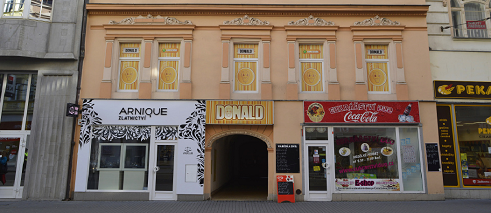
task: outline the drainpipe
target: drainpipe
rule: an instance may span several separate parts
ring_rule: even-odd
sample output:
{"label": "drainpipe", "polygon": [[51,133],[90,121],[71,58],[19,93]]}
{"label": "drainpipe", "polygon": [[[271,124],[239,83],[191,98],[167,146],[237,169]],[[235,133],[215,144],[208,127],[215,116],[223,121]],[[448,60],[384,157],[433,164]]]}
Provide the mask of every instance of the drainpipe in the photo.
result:
{"label": "drainpipe", "polygon": [[[83,13],[81,30],[80,45],[78,65],[78,73],[77,84],[76,97],[75,104],[79,105],[79,101],[81,88],[81,82],[83,65],[85,53],[85,40],[86,32],[87,16],[86,5],[90,0],[84,0],[83,9]],[[73,121],[71,146],[70,153],[68,169],[68,174],[67,178],[65,198],[64,201],[68,201],[72,200],[72,196],[70,196],[70,186],[72,175],[73,154],[74,150],[75,142],[74,137],[77,124],[78,116]]]}

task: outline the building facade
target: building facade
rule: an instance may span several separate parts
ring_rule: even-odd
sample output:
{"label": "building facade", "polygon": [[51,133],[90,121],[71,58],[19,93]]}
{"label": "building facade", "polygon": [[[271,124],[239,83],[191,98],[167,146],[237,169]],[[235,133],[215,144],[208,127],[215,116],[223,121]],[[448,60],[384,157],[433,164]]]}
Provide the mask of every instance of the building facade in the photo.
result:
{"label": "building facade", "polygon": [[433,1],[426,2],[431,5],[428,15],[428,27],[430,54],[431,70],[434,82],[434,96],[437,101],[441,158],[442,164],[446,198],[478,198],[489,199],[491,183],[491,165],[489,161],[491,157],[490,146],[490,134],[489,130],[491,123],[490,119],[491,113],[490,97],[491,91],[490,87],[491,71],[489,59],[491,47],[489,40],[491,31],[491,18],[490,1],[458,1],[450,0],[441,2]]}
{"label": "building facade", "polygon": [[[424,200],[443,200],[444,195],[440,163],[427,164],[426,151],[433,146],[438,146],[436,107],[432,92],[426,21],[427,5],[422,1],[337,1],[327,4],[322,1],[301,2],[295,1],[252,1],[247,4],[231,1],[179,1],[162,3],[150,0],[142,2],[99,0],[88,3],[86,50],[80,97],[84,103],[81,124],[76,130],[79,145],[74,149],[76,164],[73,189],[75,200],[193,200],[220,199],[231,186],[237,193],[228,198],[247,199],[252,188],[264,200],[277,200],[279,195],[292,195],[297,201]],[[284,176],[294,184],[277,186]]]}
{"label": "building facade", "polygon": [[0,198],[13,198],[51,200],[64,200],[68,188],[70,157],[73,144],[72,135],[75,119],[66,117],[65,112],[67,104],[76,102],[80,44],[84,1],[62,0],[47,1],[25,0],[1,0],[0,5],[2,12],[0,19],[0,72],[1,92],[0,149],[4,155],[8,157],[8,171],[5,175],[5,181],[0,187]]}

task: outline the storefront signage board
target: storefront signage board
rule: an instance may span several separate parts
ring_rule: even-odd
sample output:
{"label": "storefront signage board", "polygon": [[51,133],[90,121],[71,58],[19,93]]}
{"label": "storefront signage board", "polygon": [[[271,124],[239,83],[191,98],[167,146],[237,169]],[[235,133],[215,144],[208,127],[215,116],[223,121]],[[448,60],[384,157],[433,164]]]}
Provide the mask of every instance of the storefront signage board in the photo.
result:
{"label": "storefront signage board", "polygon": [[440,150],[441,162],[443,168],[442,175],[443,173],[444,186],[451,186],[458,187],[459,185],[455,152],[454,138],[452,121],[450,105],[438,105],[437,108],[438,130]]}
{"label": "storefront signage board", "polygon": [[298,173],[300,172],[299,167],[300,162],[299,157],[299,144],[276,144],[276,173]]}
{"label": "storefront signage board", "polygon": [[295,203],[294,186],[294,182],[293,175],[278,175],[277,178],[277,187],[278,203],[288,202],[293,203]]}
{"label": "storefront signage board", "polygon": [[304,117],[305,123],[420,123],[418,102],[318,102],[304,101]]}
{"label": "storefront signage board", "polygon": [[491,82],[478,82],[456,81],[434,81],[434,86],[435,98],[442,98],[446,99],[453,98],[480,99],[491,99]]}
{"label": "storefront signage board", "polygon": [[468,21],[466,22],[467,28],[468,29],[487,29],[486,26],[486,22],[484,21]]}
{"label": "storefront signage board", "polygon": [[428,171],[441,171],[439,155],[438,144],[436,143],[428,143],[424,145],[426,145],[426,149],[427,167]]}
{"label": "storefront signage board", "polygon": [[274,124],[273,109],[274,105],[272,101],[207,101],[207,109],[206,124],[229,124],[252,125],[270,125]]}
{"label": "storefront signage board", "polygon": [[[88,110],[96,112],[98,115],[94,117],[97,118],[101,125],[140,125],[144,126],[157,125],[175,125],[177,121],[185,121],[190,114],[185,112],[194,112],[196,101],[161,101],[163,100],[156,101],[144,100],[140,101],[136,100],[91,100],[91,104],[84,105],[84,110]],[[86,109],[88,105],[93,109]]]}
{"label": "storefront signage board", "polygon": [[391,191],[400,191],[400,179],[336,179],[335,185],[336,191]]}

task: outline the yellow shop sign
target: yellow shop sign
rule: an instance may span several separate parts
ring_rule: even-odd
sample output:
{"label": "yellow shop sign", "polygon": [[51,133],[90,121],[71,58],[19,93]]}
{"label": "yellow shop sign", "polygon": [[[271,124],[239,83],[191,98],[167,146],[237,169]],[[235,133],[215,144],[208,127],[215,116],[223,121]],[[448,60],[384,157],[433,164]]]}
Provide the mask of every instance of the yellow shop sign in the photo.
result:
{"label": "yellow shop sign", "polygon": [[273,125],[273,101],[207,101],[206,118],[206,124],[252,124]]}

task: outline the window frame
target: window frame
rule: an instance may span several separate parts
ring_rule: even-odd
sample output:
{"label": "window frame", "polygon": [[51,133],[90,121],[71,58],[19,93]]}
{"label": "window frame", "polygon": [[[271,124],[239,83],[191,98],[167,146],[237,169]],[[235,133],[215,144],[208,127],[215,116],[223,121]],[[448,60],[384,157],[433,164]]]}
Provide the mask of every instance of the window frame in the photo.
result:
{"label": "window frame", "polygon": [[[231,56],[232,60],[232,77],[233,81],[232,90],[234,93],[247,94],[258,94],[260,91],[260,83],[259,85],[260,77],[259,79],[260,73],[260,64],[259,66],[260,60],[258,60],[262,57],[261,52],[261,42],[259,41],[233,41],[231,46],[232,46]],[[256,73],[254,77],[256,82],[256,89],[253,91],[246,91],[236,90],[236,70],[235,65],[236,67],[236,62],[255,62],[256,64]],[[242,45],[240,44],[257,45],[257,53],[258,57],[256,58],[235,58],[235,45]]]}
{"label": "window frame", "polygon": [[[51,12],[49,18],[50,19],[45,19],[37,17],[31,17],[30,14],[31,6],[31,2],[34,0],[25,0],[23,4],[24,4],[24,9],[22,12],[22,16],[6,16],[2,15],[5,13],[3,11],[5,7],[6,3],[6,1],[10,1],[8,0],[1,0],[0,3],[0,7],[2,10],[2,14],[0,15],[0,19],[4,19],[2,18],[9,19],[30,19],[40,21],[51,22],[52,20],[54,7],[55,3],[54,5],[55,0],[52,0],[52,5]],[[41,3],[41,9],[43,5]],[[16,0],[11,0],[14,1]],[[27,11],[26,9],[27,7]]]}
{"label": "window frame", "polygon": [[[491,1],[488,0],[486,1],[466,0],[458,1],[452,0],[452,1],[449,7],[449,17],[450,25],[452,29],[452,37],[457,38],[481,39],[484,38],[491,38],[491,23],[490,19],[491,15]],[[481,37],[477,36],[469,36],[469,30],[467,27],[467,21],[466,16],[465,5],[471,3],[480,5],[484,19],[486,25],[486,29],[482,29],[482,34],[485,35]],[[460,16],[457,17],[459,21],[458,23],[454,23],[454,13],[456,13]],[[459,6],[455,7],[450,6],[455,3]],[[469,29],[471,30],[480,30],[478,29]],[[462,36],[455,36],[459,34]]]}
{"label": "window frame", "polygon": [[[317,94],[321,94],[326,92],[326,84],[325,63],[325,59],[326,55],[325,46],[325,42],[309,41],[311,42],[302,41],[298,41],[297,43],[298,48],[297,55],[298,65],[299,87],[299,92],[302,93]],[[302,63],[321,63],[321,78],[319,82],[320,83],[322,83],[322,91],[303,91],[302,87],[303,85],[303,80]],[[301,59],[300,56],[300,46],[302,46],[303,45],[321,45],[321,49],[323,57],[319,59]]]}
{"label": "window frame", "polygon": [[[117,58],[118,68],[116,72],[117,83],[116,86],[116,92],[124,92],[122,93],[131,92],[138,92],[141,80],[142,64],[142,54],[143,41],[139,40],[138,41],[134,40],[135,41],[127,40],[129,41],[124,40],[117,42]],[[121,72],[121,64],[123,61],[127,62],[134,61],[138,61],[138,68],[137,73],[138,71],[136,82],[137,80],[137,84],[136,89],[120,89],[120,82],[121,76],[120,78]],[[122,44],[139,44],[139,57],[122,57],[120,56],[121,48]]]}
{"label": "window frame", "polygon": [[[181,56],[182,58],[182,46],[183,46],[181,41],[157,41],[157,72],[156,77],[157,75],[156,87],[155,87],[157,92],[178,92],[179,90],[180,81],[181,77],[182,63]],[[177,68],[177,79],[176,77],[177,84],[176,89],[171,90],[169,89],[159,89],[160,80],[161,64],[162,61],[175,61],[178,63]],[[179,57],[160,57],[160,45],[163,44],[179,44]]]}
{"label": "window frame", "polygon": [[[362,54],[363,63],[364,75],[366,80],[367,92],[369,94],[390,94],[394,91],[392,87],[394,85],[390,82],[392,81],[391,77],[392,77],[391,73],[392,71],[391,67],[391,63],[390,63],[393,57],[390,50],[392,47],[392,42],[387,43],[385,42],[381,43],[365,42],[363,44],[363,56]],[[368,63],[385,63],[387,67],[387,75],[388,91],[370,91],[369,88],[369,80],[368,67]],[[378,45],[382,46],[383,45],[387,46],[387,59],[367,59],[366,52],[367,51],[366,46],[368,46],[369,45]]]}
{"label": "window frame", "polygon": [[[8,75],[28,75],[28,86],[26,90],[23,115],[22,122],[22,126],[20,130],[0,130],[1,131],[29,131],[33,128],[27,129],[27,119],[29,108],[30,97],[32,96],[34,98],[34,102],[36,100],[35,93],[31,95],[32,81],[33,76],[36,75],[36,80],[39,76],[38,73],[26,72],[15,73],[9,72],[0,72],[0,75],[4,75],[2,80],[1,78],[0,81],[3,81],[2,82],[0,94],[0,124],[3,113],[3,108],[5,100],[5,94],[7,83],[7,79]],[[32,106],[33,110],[32,115],[34,115],[34,105]],[[36,81],[36,90],[37,88],[37,79]],[[32,119],[31,122],[32,124]]]}

